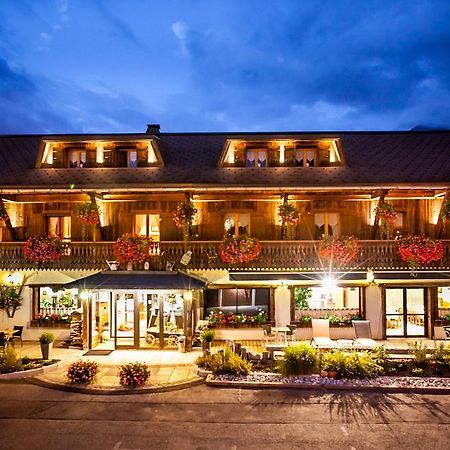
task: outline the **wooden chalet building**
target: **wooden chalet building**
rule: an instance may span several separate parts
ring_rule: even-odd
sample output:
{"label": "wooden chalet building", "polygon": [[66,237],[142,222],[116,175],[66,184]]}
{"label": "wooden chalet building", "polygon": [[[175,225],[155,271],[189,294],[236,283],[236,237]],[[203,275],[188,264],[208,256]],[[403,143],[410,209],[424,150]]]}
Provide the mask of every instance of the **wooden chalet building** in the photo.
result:
{"label": "wooden chalet building", "polygon": [[[69,319],[82,312],[82,339],[86,347],[131,348],[174,346],[180,333],[190,334],[198,321],[214,313],[218,337],[262,338],[261,317],[279,326],[297,323],[296,337],[310,337],[309,318],[328,316],[333,325],[331,337],[351,337],[350,318],[359,315],[370,320],[374,339],[416,336],[439,337],[441,320],[450,310],[450,226],[445,218],[450,216],[450,132],[397,132],[161,133],[158,125],[149,125],[146,134],[0,135],[0,282],[22,285],[23,306],[10,319],[3,313],[1,328],[25,325],[24,339],[35,339],[48,327],[61,338],[69,338]],[[397,236],[419,235],[443,241],[436,260],[417,263],[415,269],[399,255]],[[112,245],[126,232],[152,238],[147,258],[130,266],[122,262],[117,269]],[[62,254],[50,262],[41,262],[23,249],[28,238],[44,236],[59,237],[63,242]],[[352,258],[325,250],[321,240],[350,236],[358,239]],[[233,246],[233,238],[253,236],[259,243],[247,239],[250,254],[225,258],[220,242]],[[178,229],[173,216],[179,205],[190,205],[196,209],[191,222]],[[80,204],[98,211],[99,222],[90,225],[80,217]]]}

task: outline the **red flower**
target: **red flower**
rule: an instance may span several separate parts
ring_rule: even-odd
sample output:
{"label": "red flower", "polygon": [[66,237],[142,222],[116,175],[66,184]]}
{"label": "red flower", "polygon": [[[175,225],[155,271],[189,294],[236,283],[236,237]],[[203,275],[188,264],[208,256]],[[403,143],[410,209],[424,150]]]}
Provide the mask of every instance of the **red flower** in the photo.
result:
{"label": "red flower", "polygon": [[61,239],[57,237],[30,237],[25,243],[23,247],[23,252],[26,259],[29,260],[40,263],[53,262],[57,261],[64,255],[64,245]]}
{"label": "red flower", "polygon": [[440,260],[443,256],[444,252],[444,247],[442,241],[433,241],[432,239],[422,236],[407,236],[398,240],[398,253],[401,259],[409,264],[413,268],[418,265],[431,263],[431,262]]}
{"label": "red flower", "polygon": [[339,237],[325,238],[320,241],[318,250],[318,254],[320,258],[336,261],[342,265],[347,265],[357,257],[359,246],[359,241],[354,237],[344,237]]}
{"label": "red flower", "polygon": [[125,234],[118,238],[113,247],[114,254],[118,261],[122,263],[135,262],[144,262],[150,255],[150,244],[153,240],[144,236],[129,234]]}
{"label": "red flower", "polygon": [[261,250],[261,247],[257,239],[247,236],[241,236],[237,237],[225,238],[219,247],[219,256],[222,261],[229,264],[250,262],[257,258]]}
{"label": "red flower", "polygon": [[99,215],[99,210],[97,204],[94,202],[88,202],[81,204],[78,208],[77,213],[79,218],[84,224],[89,225],[95,225],[100,222]]}

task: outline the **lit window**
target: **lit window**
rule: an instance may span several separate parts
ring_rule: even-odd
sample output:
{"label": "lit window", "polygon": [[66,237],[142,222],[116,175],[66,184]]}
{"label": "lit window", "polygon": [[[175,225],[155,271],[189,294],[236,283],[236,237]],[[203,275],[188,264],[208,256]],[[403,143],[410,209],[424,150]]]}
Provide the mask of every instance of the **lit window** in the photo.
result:
{"label": "lit window", "polygon": [[69,168],[82,168],[86,167],[86,151],[84,150],[70,150],[68,153]]}
{"label": "lit window", "polygon": [[315,230],[315,239],[320,239],[324,237],[335,236],[339,235],[339,215],[340,214],[336,213],[323,212],[314,214]]}
{"label": "lit window", "polygon": [[250,213],[229,213],[225,215],[224,224],[225,236],[230,237],[242,235],[246,235],[250,233]]}
{"label": "lit window", "polygon": [[135,216],[134,229],[135,233],[139,235],[144,236],[151,237],[154,242],[159,242],[160,238],[160,218],[159,214],[136,214]]}
{"label": "lit window", "polygon": [[296,150],[295,153],[295,160],[296,166],[301,167],[312,167],[316,166],[316,151],[314,150]]}
{"label": "lit window", "polygon": [[48,237],[58,237],[65,240],[71,240],[71,216],[50,216],[47,218],[48,232]]}
{"label": "lit window", "polygon": [[118,167],[122,167],[135,168],[138,166],[137,150],[119,150],[118,153]]}

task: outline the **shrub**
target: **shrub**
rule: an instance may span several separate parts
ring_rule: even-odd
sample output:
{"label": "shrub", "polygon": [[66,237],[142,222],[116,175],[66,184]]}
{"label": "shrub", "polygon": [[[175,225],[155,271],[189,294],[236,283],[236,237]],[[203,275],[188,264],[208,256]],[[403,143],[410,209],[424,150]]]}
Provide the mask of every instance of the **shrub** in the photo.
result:
{"label": "shrub", "polygon": [[431,360],[434,365],[435,373],[441,375],[445,368],[450,368],[450,348],[441,342],[439,345],[432,350]]}
{"label": "shrub", "polygon": [[279,370],[285,375],[294,375],[309,374],[317,372],[320,366],[320,358],[318,350],[305,343],[302,343],[297,345],[284,348],[284,356],[279,365]]}
{"label": "shrub", "polygon": [[39,342],[42,344],[49,344],[53,342],[54,342],[55,338],[53,334],[48,332],[43,332],[45,333],[42,333],[39,339]]}
{"label": "shrub", "polygon": [[426,345],[419,341],[415,341],[414,343],[408,345],[409,349],[409,353],[413,355],[414,359],[413,363],[416,367],[425,369],[424,368],[428,367],[429,363],[427,353],[428,349]]}
{"label": "shrub", "polygon": [[211,355],[199,357],[195,360],[195,364],[199,367],[211,371],[216,375],[220,374],[241,375],[247,375],[251,372],[252,368],[250,363],[234,353],[229,347],[225,347],[224,349]]}
{"label": "shrub", "polygon": [[23,367],[21,359],[17,357],[16,352],[12,346],[7,346],[0,365],[0,373],[9,373],[13,372],[22,371]]}
{"label": "shrub", "polygon": [[424,375],[424,369],[419,367],[416,367],[411,370],[411,374],[414,376],[418,376],[420,377]]}
{"label": "shrub", "polygon": [[215,333],[213,330],[207,329],[200,334],[200,338],[202,342],[212,343],[215,337]]}
{"label": "shrub", "polygon": [[67,371],[66,378],[69,383],[85,383],[90,384],[94,382],[97,375],[99,371],[99,367],[98,363],[91,361],[84,361],[80,360],[73,363],[69,366]]}
{"label": "shrub", "polygon": [[23,356],[21,359],[22,364],[26,365],[27,364],[31,363],[31,358],[30,358],[27,356]]}
{"label": "shrub", "polygon": [[150,371],[148,368],[148,366],[142,363],[137,362],[135,363],[131,363],[120,366],[119,371],[119,381],[122,386],[127,386],[131,387],[144,386],[150,376]]}
{"label": "shrub", "polygon": [[337,378],[346,378],[350,379],[359,378],[374,378],[383,374],[384,370],[383,367],[378,364],[374,355],[368,352],[346,352],[339,350],[334,350],[325,353],[323,356],[323,369],[327,371],[335,371],[337,374]]}

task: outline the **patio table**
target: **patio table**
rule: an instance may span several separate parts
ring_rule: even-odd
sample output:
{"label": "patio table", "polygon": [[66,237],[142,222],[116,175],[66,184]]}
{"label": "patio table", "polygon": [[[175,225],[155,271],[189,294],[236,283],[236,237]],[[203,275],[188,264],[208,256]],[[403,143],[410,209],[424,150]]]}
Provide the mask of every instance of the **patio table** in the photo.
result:
{"label": "patio table", "polygon": [[291,330],[287,327],[272,327],[271,330],[273,332],[278,336],[279,335],[284,335],[284,342],[287,343],[287,333]]}

